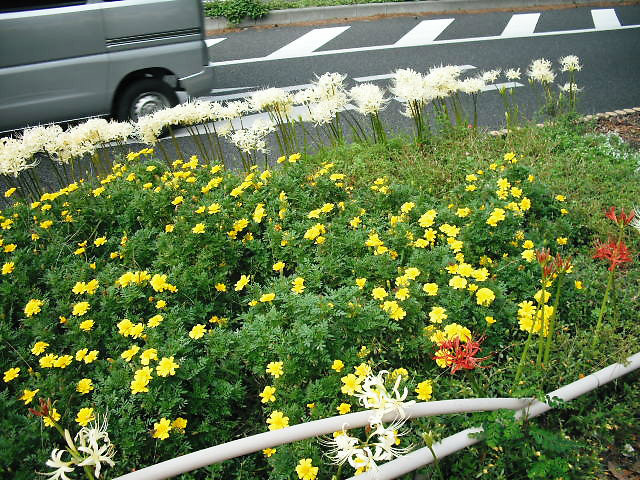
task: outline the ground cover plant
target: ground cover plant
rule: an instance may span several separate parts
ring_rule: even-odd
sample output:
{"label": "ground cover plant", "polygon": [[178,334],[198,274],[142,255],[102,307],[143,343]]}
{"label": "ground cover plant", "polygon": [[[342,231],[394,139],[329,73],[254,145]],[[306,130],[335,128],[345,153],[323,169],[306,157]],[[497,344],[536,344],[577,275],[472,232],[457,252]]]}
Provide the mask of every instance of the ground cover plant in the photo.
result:
{"label": "ground cover plant", "polygon": [[[98,179],[73,178],[80,164],[70,159],[59,175],[75,181],[51,193],[39,193],[36,179],[21,177],[4,194],[9,201],[24,196],[2,211],[0,296],[1,316],[0,472],[12,478],[33,478],[35,472],[48,472],[49,478],[113,477],[172,457],[248,435],[365,408],[395,408],[407,402],[488,396],[538,396],[638,351],[639,223],[632,210],[639,196],[638,155],[569,116],[543,128],[512,129],[505,137],[490,137],[472,128],[446,128],[438,136],[414,113],[414,138],[341,142],[336,128],[325,133],[335,144],[312,155],[288,152],[260,169],[250,148],[241,173],[226,168],[215,155],[215,133],[200,157],[185,158],[163,143],[119,157],[107,172],[98,150],[95,167],[105,169]],[[483,424],[488,441],[421,471],[430,478],[594,478],[601,470],[599,454],[611,444],[632,448],[640,402],[636,373],[535,420],[517,422],[507,413],[442,416],[386,425],[376,416],[367,428],[294,443],[187,474],[183,478],[345,478],[462,429]],[[283,151],[293,146],[287,126],[275,126]],[[420,97],[406,109],[423,112]],[[453,106],[439,101],[437,108],[455,114]]]}

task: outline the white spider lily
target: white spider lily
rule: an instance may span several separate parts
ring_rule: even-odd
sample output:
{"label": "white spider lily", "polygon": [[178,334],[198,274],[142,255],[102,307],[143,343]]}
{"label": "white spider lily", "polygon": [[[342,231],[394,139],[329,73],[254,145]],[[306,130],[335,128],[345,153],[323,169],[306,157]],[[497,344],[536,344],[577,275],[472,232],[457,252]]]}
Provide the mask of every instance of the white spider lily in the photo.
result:
{"label": "white spider lily", "polygon": [[404,425],[404,420],[400,420],[386,427],[381,422],[376,424],[373,435],[377,436],[377,441],[371,444],[375,447],[374,454],[374,459],[377,461],[387,461],[400,456],[404,455],[410,451],[412,447],[399,448],[395,447],[400,443],[399,437],[403,436],[406,432],[401,432],[400,428]]}
{"label": "white spider lily", "polygon": [[362,406],[369,409],[373,409],[377,410],[377,414],[374,418],[382,417],[386,413],[396,411],[401,417],[405,417],[404,407],[411,405],[414,401],[408,402],[404,402],[408,394],[406,386],[400,394],[399,387],[402,378],[399,374],[390,393],[385,386],[385,377],[390,372],[383,370],[376,375],[371,375],[367,376],[361,385],[361,391],[355,394]]}
{"label": "white spider lily", "polygon": [[490,70],[483,73],[481,77],[486,83],[491,83],[495,82],[498,78],[501,72],[498,68],[497,70]]}
{"label": "white spider lily", "polygon": [[534,60],[527,71],[527,75],[534,81],[545,84],[551,83],[555,80],[555,75],[552,70],[552,66],[550,61],[546,59],[543,58]]}
{"label": "white spider lily", "polygon": [[558,59],[561,65],[561,69],[563,72],[567,71],[572,72],[579,71],[583,68],[581,67],[579,58],[575,55],[569,55]]}
{"label": "white spider lily", "polygon": [[507,79],[512,81],[521,79],[521,73],[519,68],[515,69],[509,69],[505,71],[505,75]]}
{"label": "white spider lily", "polygon": [[47,466],[56,469],[52,472],[44,473],[41,475],[48,475],[47,480],[71,480],[66,474],[71,472],[75,469],[72,465],[73,461],[66,462],[62,460],[62,455],[69,452],[63,449],[53,449],[50,459],[45,462]]}
{"label": "white spider lily", "polygon": [[386,106],[388,99],[385,98],[384,93],[381,88],[376,85],[367,83],[353,87],[349,92],[349,96],[352,98],[356,105],[357,110],[364,115],[376,114]]}
{"label": "white spider lily", "polygon": [[350,436],[344,431],[340,432],[337,432],[334,437],[328,440],[321,440],[321,443],[331,448],[326,455],[335,463],[339,465],[344,463],[356,455],[360,449],[359,445],[360,441],[358,438]]}

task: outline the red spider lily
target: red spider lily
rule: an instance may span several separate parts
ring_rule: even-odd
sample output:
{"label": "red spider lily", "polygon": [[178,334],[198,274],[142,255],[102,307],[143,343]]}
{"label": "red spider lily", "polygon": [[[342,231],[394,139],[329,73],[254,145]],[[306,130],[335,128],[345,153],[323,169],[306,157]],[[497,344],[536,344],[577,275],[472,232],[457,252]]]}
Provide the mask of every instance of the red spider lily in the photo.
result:
{"label": "red spider lily", "polygon": [[49,399],[39,398],[39,408],[33,409],[35,408],[29,408],[28,411],[36,416],[43,417],[48,417],[51,410],[51,400]]}
{"label": "red spider lily", "polygon": [[541,267],[543,276],[544,278],[548,278],[553,274],[554,270],[554,265],[553,258],[550,254],[550,249],[543,249],[535,251],[537,260]]}
{"label": "red spider lily", "polygon": [[463,344],[458,336],[453,339],[445,341],[439,345],[441,350],[443,351],[441,355],[434,355],[433,360],[444,360],[452,366],[451,373],[453,374],[460,369],[472,370],[477,367],[482,368],[487,368],[480,365],[481,362],[489,358],[490,356],[479,358],[474,356],[479,352],[481,343],[484,341],[485,337],[482,337],[475,341],[472,338]]}
{"label": "red spider lily", "polygon": [[564,258],[558,253],[553,260],[553,268],[555,272],[560,273],[567,273],[571,269],[572,265],[572,257]]}
{"label": "red spider lily", "polygon": [[618,216],[616,213],[616,207],[612,206],[609,210],[605,212],[605,216],[620,226],[624,226],[629,225],[635,216],[635,212],[631,211],[629,214],[625,214],[624,209],[622,209]]}
{"label": "red spider lily", "polygon": [[619,265],[632,262],[632,258],[628,249],[623,240],[616,242],[610,240],[608,243],[598,243],[596,246],[596,252],[593,256],[594,259],[599,259],[608,260],[610,263],[608,270],[612,271]]}

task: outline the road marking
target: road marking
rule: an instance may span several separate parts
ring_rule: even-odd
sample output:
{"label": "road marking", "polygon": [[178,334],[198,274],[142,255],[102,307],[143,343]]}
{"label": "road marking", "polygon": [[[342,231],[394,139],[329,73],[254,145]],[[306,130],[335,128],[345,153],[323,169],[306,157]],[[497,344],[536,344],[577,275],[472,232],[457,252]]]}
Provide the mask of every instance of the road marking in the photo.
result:
{"label": "road marking", "polygon": [[[231,94],[200,97],[204,100],[211,101],[221,101],[248,98],[256,91],[262,90],[256,86],[251,87],[246,87],[222,89],[214,89],[209,92],[214,93],[229,91],[234,91],[252,89],[257,89],[246,92]],[[277,87],[286,91],[297,91],[312,87],[312,84],[300,84],[298,85],[294,85],[282,87]]]}
{"label": "road marking", "polygon": [[[376,75],[360,77],[354,77],[353,80],[357,82],[366,82],[382,80],[393,78],[394,74],[389,72],[388,74]],[[460,65],[461,70],[464,71],[475,69],[478,67],[471,65]]]}
{"label": "road marking", "polygon": [[533,35],[541,13],[528,13],[526,14],[514,14],[509,21],[502,33],[500,37],[518,37]]}
{"label": "road marking", "polygon": [[608,30],[617,29],[621,28],[621,24],[618,18],[614,9],[593,9],[591,13],[594,24],[596,30]]}
{"label": "road marking", "polygon": [[422,21],[408,32],[393,45],[400,47],[415,46],[420,46],[429,44],[435,40],[455,19],[451,18],[449,19],[442,19],[426,20]]}
{"label": "road marking", "polygon": [[204,40],[207,47],[208,48],[212,46],[222,42],[222,41],[226,40],[226,36],[221,38],[206,39]]}
{"label": "road marking", "polygon": [[350,28],[350,26],[344,26],[342,27],[336,27],[317,29],[311,30],[292,42],[277,50],[266,57],[269,59],[275,59],[294,58],[307,56]]}
{"label": "road marking", "polygon": [[513,88],[522,87],[525,85],[517,82],[506,82],[504,83],[499,83],[487,85],[481,90],[486,91],[499,90],[503,88]]}
{"label": "road marking", "polygon": [[[321,56],[389,50],[406,47],[391,44],[389,45],[381,45],[331,50],[318,51],[314,51],[298,57],[288,57],[293,58]],[[471,43],[500,40],[508,40],[515,37],[491,36],[477,37],[442,40],[436,40],[428,44],[434,46],[452,44]],[[533,37],[560,36],[577,34],[598,33],[602,31],[602,28],[588,28],[581,29],[546,32],[536,32],[522,37]],[[215,62],[210,62],[209,65],[218,67],[223,66],[277,60],[277,58],[265,57],[247,58],[227,61]],[[640,24],[635,25],[629,25],[608,27],[606,30],[623,30],[636,29],[640,28]]]}
{"label": "road marking", "polygon": [[212,93],[217,93],[235,91],[245,90],[254,89],[258,87],[256,86],[251,86],[247,87],[235,87],[231,88],[213,89],[209,92]]}

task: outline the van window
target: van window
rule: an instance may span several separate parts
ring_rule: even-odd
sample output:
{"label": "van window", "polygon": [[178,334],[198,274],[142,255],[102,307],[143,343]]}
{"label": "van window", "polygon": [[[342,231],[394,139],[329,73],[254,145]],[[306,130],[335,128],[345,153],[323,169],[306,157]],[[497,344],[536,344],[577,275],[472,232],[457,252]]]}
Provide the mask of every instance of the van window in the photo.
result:
{"label": "van window", "polygon": [[60,7],[81,5],[86,4],[86,0],[65,1],[57,0],[7,0],[9,1],[4,1],[0,7],[0,13],[24,11],[32,10],[53,8]]}

